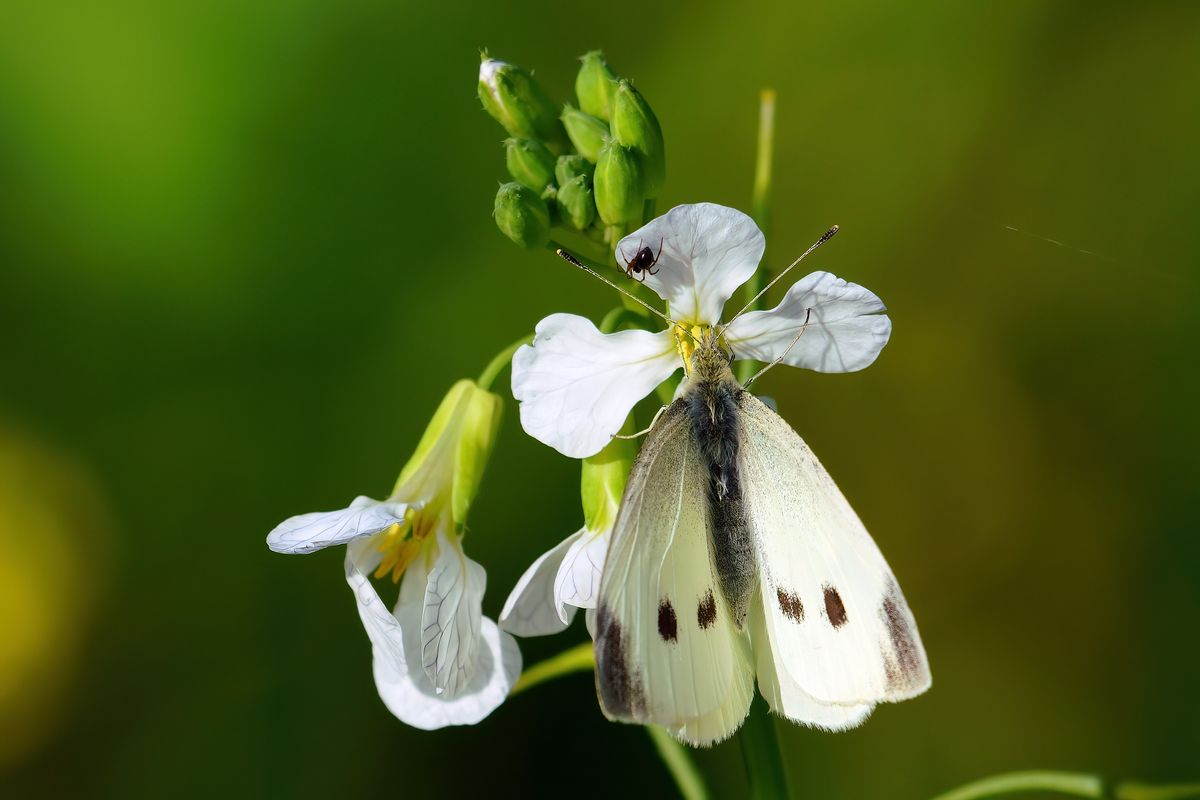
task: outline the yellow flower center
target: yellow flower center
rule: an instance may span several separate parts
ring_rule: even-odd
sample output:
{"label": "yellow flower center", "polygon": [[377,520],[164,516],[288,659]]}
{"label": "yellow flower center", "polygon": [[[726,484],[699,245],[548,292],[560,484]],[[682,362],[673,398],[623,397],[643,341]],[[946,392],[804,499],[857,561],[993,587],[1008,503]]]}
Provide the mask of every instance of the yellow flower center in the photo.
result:
{"label": "yellow flower center", "polygon": [[390,573],[393,582],[398,582],[406,570],[422,550],[423,545],[430,535],[436,529],[437,517],[424,509],[408,508],[403,522],[394,524],[380,535],[378,550],[386,554],[374,574],[374,578],[382,578]]}

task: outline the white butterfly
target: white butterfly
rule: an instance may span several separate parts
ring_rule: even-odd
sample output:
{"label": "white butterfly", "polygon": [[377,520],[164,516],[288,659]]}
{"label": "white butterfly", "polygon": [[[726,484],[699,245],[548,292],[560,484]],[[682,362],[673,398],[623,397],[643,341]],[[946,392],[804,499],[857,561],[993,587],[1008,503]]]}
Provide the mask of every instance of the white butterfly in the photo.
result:
{"label": "white butterfly", "polygon": [[904,700],[927,690],[931,678],[917,627],[891,570],[859,519],[807,445],[776,413],[735,381],[714,330],[702,337],[692,359],[691,380],[682,394],[657,420],[633,467],[613,533],[600,588],[595,643],[597,688],[602,708],[610,719],[663,725],[680,740],[703,746],[728,738],[747,716],[756,681],[772,709],[788,719],[834,731],[861,724],[877,703]]}

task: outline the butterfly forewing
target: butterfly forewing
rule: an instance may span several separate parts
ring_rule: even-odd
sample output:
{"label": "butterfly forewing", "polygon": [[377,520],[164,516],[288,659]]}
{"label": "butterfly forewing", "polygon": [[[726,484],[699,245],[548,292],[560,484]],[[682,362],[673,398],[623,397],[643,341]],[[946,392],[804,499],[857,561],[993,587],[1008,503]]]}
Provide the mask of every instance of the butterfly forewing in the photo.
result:
{"label": "butterfly forewing", "polygon": [[814,722],[825,727],[847,727],[862,720],[875,702],[901,700],[923,692],[931,683],[924,650],[911,613],[886,561],[853,510],[813,453],[788,424],[749,392],[739,395],[743,433],[742,456],[743,484],[754,534],[759,567],[761,605],[756,627],[761,631],[754,644],[763,691],[778,712],[799,719],[791,710],[803,708],[805,699],[854,707],[833,718],[833,724]]}
{"label": "butterfly forewing", "polygon": [[732,735],[745,717],[753,695],[753,672],[747,636],[735,626],[718,586],[708,547],[707,480],[690,431],[685,404],[679,400],[664,412],[643,446],[631,472],[609,548],[599,598],[595,644],[597,689],[605,714],[613,719],[663,725],[677,737],[693,744],[710,744]]}

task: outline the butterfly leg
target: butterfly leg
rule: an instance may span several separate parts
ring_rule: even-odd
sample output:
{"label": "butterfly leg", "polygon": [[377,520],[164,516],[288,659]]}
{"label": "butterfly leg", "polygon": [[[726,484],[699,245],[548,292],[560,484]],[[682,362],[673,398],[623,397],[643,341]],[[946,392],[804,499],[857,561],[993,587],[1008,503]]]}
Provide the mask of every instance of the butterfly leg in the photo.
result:
{"label": "butterfly leg", "polygon": [[655,424],[664,411],[665,412],[669,406],[664,405],[656,413],[649,426],[644,430],[631,434],[626,435],[618,434],[614,436],[614,438],[621,439],[634,439],[649,433],[653,428]]}

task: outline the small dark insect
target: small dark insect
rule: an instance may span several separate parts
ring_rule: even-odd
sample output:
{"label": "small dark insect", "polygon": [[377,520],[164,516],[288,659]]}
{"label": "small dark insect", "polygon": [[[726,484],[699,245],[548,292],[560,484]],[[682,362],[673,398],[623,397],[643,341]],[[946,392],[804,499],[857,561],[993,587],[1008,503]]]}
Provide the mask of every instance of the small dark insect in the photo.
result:
{"label": "small dark insect", "polygon": [[659,259],[662,251],[663,239],[660,239],[660,244],[657,255],[649,246],[641,246],[639,241],[639,248],[632,259],[622,256],[626,264],[626,272],[629,277],[636,278],[644,283],[646,274],[656,275],[658,271],[653,269]]}

